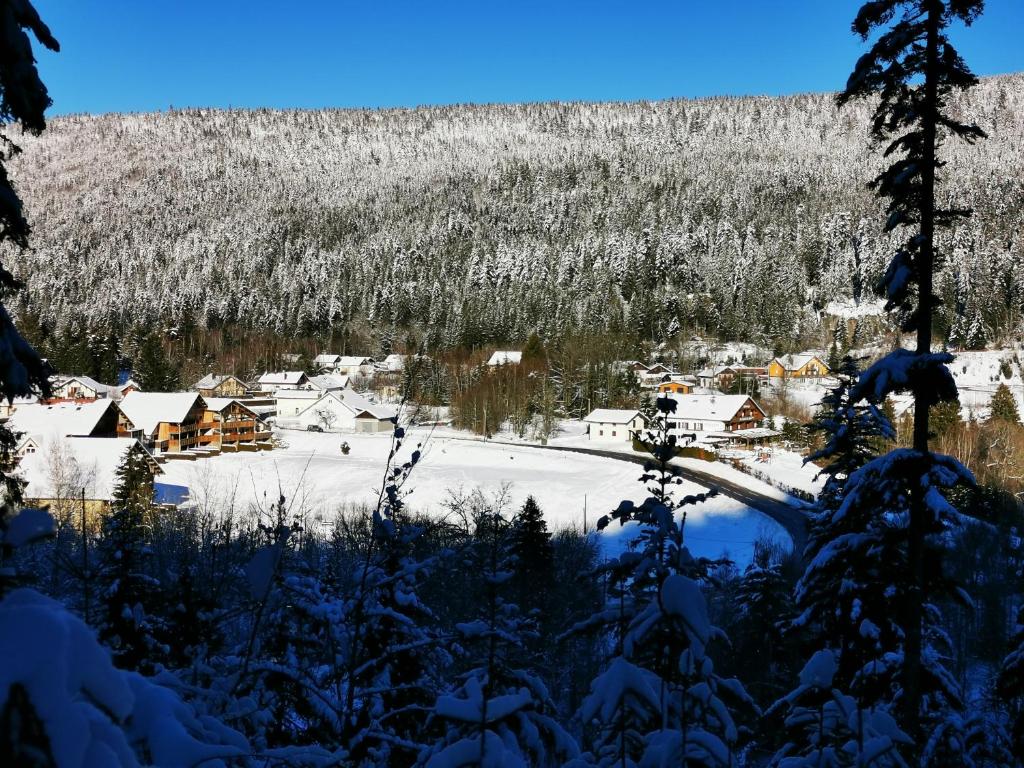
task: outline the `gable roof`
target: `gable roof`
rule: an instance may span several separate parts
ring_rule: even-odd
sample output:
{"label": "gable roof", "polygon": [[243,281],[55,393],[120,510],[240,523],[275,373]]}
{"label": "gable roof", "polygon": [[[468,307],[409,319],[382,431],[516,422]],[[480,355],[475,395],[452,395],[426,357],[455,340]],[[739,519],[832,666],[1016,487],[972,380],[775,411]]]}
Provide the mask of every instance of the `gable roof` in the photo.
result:
{"label": "gable roof", "polygon": [[381,420],[397,419],[397,413],[388,407],[370,402],[367,398],[352,390],[346,389],[345,390],[324,392],[318,398],[299,413],[301,415],[312,409],[318,408],[325,399],[332,399],[352,412],[357,418],[363,414],[368,414],[372,417]]}
{"label": "gable roof", "polygon": [[195,392],[176,392],[172,393],[135,391],[128,393],[120,403],[121,409],[134,425],[148,435],[152,434],[160,422],[181,423],[198,401],[205,404],[205,399]]}
{"label": "gable roof", "polygon": [[642,416],[639,410],[613,409],[595,409],[582,420],[588,423],[599,423],[626,424],[630,422],[638,416]]}
{"label": "gable roof", "polygon": [[43,404],[35,403],[19,405],[12,413],[8,422],[12,430],[36,439],[37,444],[56,438],[71,436],[89,436],[97,427],[101,419],[112,409],[116,410],[118,406],[114,401],[105,399],[80,404],[68,403]]}
{"label": "gable roof", "polygon": [[326,391],[331,390],[343,389],[348,386],[349,378],[347,375],[333,374],[322,374],[320,375],[308,377],[308,382],[313,388]]}
{"label": "gable roof", "polygon": [[777,362],[785,371],[795,371],[802,368],[814,359],[821,363],[828,371],[828,367],[821,358],[814,354],[791,354],[774,358],[773,362]]}
{"label": "gable roof", "polygon": [[84,488],[87,499],[111,500],[117,485],[117,471],[129,451],[136,450],[143,452],[152,460],[148,463],[155,474],[161,474],[162,470],[146,449],[135,438],[106,438],[64,437],[53,449],[58,452],[54,455],[44,450],[24,456],[19,465],[18,473],[27,483],[25,494],[26,498],[54,498],[67,493],[68,489],[54,488],[53,461],[59,461],[63,473],[80,473],[75,482],[79,489]]}
{"label": "gable roof", "polygon": [[223,397],[210,397],[204,398],[207,409],[211,411],[222,412],[234,403],[255,418],[258,418],[256,413],[248,406],[240,402],[237,398]]}
{"label": "gable roof", "polygon": [[368,365],[373,364],[374,362],[373,358],[366,356],[353,356],[338,356],[337,365],[346,367]]}
{"label": "gable roof", "polygon": [[278,384],[282,385],[287,384],[298,384],[309,377],[302,371],[284,371],[280,372],[266,372],[257,380],[261,384]]}
{"label": "gable roof", "polygon": [[522,360],[522,351],[503,351],[499,350],[494,352],[488,360],[486,365],[494,366],[508,364],[519,364]]}
{"label": "gable roof", "polygon": [[746,395],[704,394],[687,394],[683,395],[667,395],[677,402],[675,413],[669,413],[669,420],[700,420],[730,422],[745,404],[749,401],[756,407],[763,412],[759,405]]}
{"label": "gable roof", "polygon": [[76,381],[95,391],[101,395],[105,395],[118,388],[97,381],[89,376],[80,375],[74,376],[66,376],[57,378],[54,382],[55,387],[64,386],[72,382]]}
{"label": "gable roof", "polygon": [[193,389],[211,389],[216,387],[228,379],[234,379],[241,384],[245,384],[237,377],[231,374],[225,374],[221,375],[212,373],[209,373],[193,385]]}
{"label": "gable roof", "polygon": [[313,360],[314,363],[320,365],[334,365],[341,359],[340,355],[328,353],[322,353],[315,356]]}

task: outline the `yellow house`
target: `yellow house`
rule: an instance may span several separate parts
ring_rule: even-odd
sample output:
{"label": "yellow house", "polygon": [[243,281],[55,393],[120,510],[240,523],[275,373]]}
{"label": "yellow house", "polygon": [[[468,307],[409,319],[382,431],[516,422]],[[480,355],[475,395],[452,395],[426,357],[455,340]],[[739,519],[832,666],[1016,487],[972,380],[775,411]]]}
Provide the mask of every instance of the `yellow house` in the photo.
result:
{"label": "yellow house", "polygon": [[805,354],[801,355],[789,355],[774,358],[768,365],[768,377],[773,380],[791,379],[808,380],[814,380],[829,375],[830,369],[826,363],[817,356],[812,354]]}
{"label": "yellow house", "polygon": [[657,391],[662,394],[670,393],[677,394],[690,394],[693,390],[693,384],[683,381],[669,381],[658,384]]}

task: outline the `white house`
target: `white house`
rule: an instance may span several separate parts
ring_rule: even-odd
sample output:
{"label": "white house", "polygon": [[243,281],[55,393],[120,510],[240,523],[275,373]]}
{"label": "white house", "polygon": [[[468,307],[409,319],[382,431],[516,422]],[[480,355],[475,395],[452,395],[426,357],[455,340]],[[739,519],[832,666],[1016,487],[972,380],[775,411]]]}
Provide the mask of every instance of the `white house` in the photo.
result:
{"label": "white house", "polygon": [[313,360],[314,365],[324,371],[335,371],[341,357],[342,356],[330,353],[320,353]]}
{"label": "white house", "polygon": [[303,389],[326,391],[333,391],[348,388],[350,377],[346,375],[332,374],[327,373],[309,377],[307,384],[303,386]]}
{"label": "white house", "polygon": [[388,432],[394,429],[397,417],[396,412],[389,408],[371,402],[361,395],[348,389],[339,391],[317,392],[317,399],[302,401],[295,399],[293,404],[297,408],[301,401],[306,406],[289,417],[278,416],[278,426],[299,429],[306,429],[311,426],[316,426],[325,431],[332,432],[356,432],[365,433]]}
{"label": "white house", "polygon": [[52,384],[52,395],[54,399],[79,400],[93,400],[112,397],[117,390],[116,387],[103,384],[87,376],[73,376],[69,377],[57,377]]}
{"label": "white house", "polygon": [[290,390],[286,389],[275,392],[274,398],[276,405],[275,414],[280,425],[282,420],[291,419],[321,397],[324,393],[324,390],[310,387],[296,390]]}
{"label": "white house", "polygon": [[673,431],[687,433],[732,432],[760,427],[767,414],[753,399],[746,395],[727,395],[718,393],[702,394],[668,395],[677,403],[676,411],[668,416]]}
{"label": "white house", "polygon": [[522,362],[522,351],[495,351],[487,361],[487,366],[517,365]]}
{"label": "white house", "polygon": [[275,392],[281,390],[292,390],[299,389],[308,382],[308,377],[303,371],[284,371],[282,372],[265,372],[258,380],[259,389]]}
{"label": "white house", "polygon": [[384,371],[391,373],[398,373],[405,369],[405,356],[397,353],[393,353],[386,356],[384,359],[379,365]]}
{"label": "white house", "polygon": [[374,372],[374,361],[372,357],[362,356],[340,356],[334,369],[335,373],[351,377],[356,376],[372,376]]}
{"label": "white house", "polygon": [[595,409],[583,419],[588,425],[588,436],[590,441],[595,442],[618,443],[630,443],[645,428],[646,420],[639,410],[609,409]]}

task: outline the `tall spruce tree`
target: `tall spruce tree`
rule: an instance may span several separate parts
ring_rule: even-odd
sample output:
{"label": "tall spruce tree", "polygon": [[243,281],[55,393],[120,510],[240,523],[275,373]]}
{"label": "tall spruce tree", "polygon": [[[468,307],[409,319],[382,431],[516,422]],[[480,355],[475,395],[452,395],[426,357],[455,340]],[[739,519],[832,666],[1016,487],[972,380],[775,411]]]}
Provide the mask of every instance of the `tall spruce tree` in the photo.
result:
{"label": "tall spruce tree", "polygon": [[117,484],[109,513],[103,518],[98,551],[98,578],[101,591],[102,611],[99,626],[100,639],[110,647],[118,666],[135,670],[152,671],[155,660],[163,654],[161,639],[161,621],[157,607],[160,594],[160,582],[152,576],[149,561],[151,557],[150,539],[153,509],[153,477],[148,457],[143,449],[136,447],[127,453],[117,471]]}
{"label": "tall spruce tree", "polygon": [[[950,103],[953,92],[973,86],[977,81],[951,43],[946,31],[955,21],[970,25],[982,12],[984,0],[872,0],[861,7],[852,28],[863,40],[873,39],[869,51],[861,57],[838,99],[840,106],[857,98],[874,98],[872,138],[886,143],[885,156],[893,159],[871,183],[879,196],[889,200],[886,231],[905,229],[909,234],[891,261],[881,285],[890,309],[897,310],[904,330],[916,333],[916,349],[894,351],[866,372],[854,396],[880,402],[894,391],[911,391],[915,402],[913,449],[887,455],[860,472],[858,481],[849,485],[845,504],[876,503],[890,515],[906,515],[905,560],[892,575],[905,589],[896,614],[905,637],[901,650],[901,689],[899,693],[904,728],[923,746],[921,723],[926,684],[922,661],[931,601],[941,581],[941,551],[938,538],[953,515],[939,488],[971,479],[965,468],[929,453],[929,410],[932,405],[957,398],[956,386],[946,367],[951,355],[932,352],[932,321],[937,303],[932,282],[939,259],[935,228],[947,227],[970,212],[937,205],[941,144],[948,135],[971,143],[986,134],[977,126],[962,121]],[[906,505],[894,510],[890,500],[909,497]]]}
{"label": "tall spruce tree", "polygon": [[143,390],[151,392],[172,391],[177,390],[180,385],[180,374],[177,367],[165,352],[159,336],[155,333],[149,333],[143,339],[140,344],[134,360],[133,373]]}

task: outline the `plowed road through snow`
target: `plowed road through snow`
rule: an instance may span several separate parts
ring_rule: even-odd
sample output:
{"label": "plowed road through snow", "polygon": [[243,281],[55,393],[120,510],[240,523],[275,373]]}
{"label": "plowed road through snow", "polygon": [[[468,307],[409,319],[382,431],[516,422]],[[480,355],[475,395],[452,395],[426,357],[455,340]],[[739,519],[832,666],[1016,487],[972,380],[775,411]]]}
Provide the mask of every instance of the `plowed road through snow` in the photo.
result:
{"label": "plowed road through snow", "polygon": [[[675,465],[678,475],[684,479],[702,486],[717,488],[722,495],[741,502],[751,508],[764,514],[782,526],[793,541],[794,551],[801,558],[807,542],[809,517],[803,509],[767,496],[733,481],[687,467]],[[586,454],[643,465],[649,458],[645,456],[617,451],[571,446],[545,446],[520,442],[508,444],[518,447],[531,447],[540,450],[552,450]],[[478,438],[462,438],[472,440]]]}

